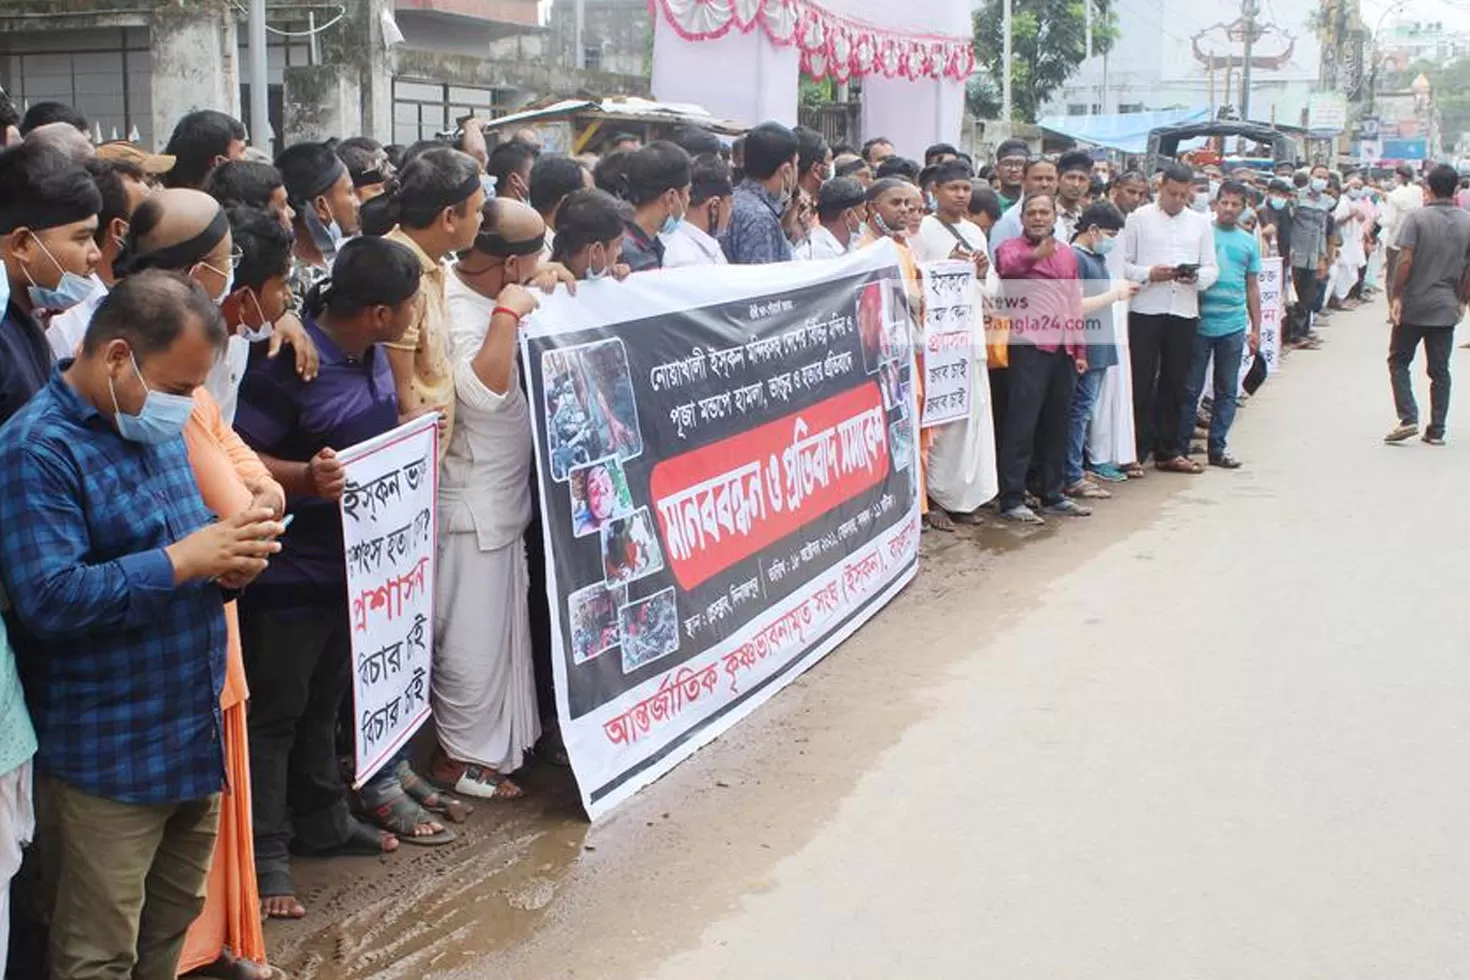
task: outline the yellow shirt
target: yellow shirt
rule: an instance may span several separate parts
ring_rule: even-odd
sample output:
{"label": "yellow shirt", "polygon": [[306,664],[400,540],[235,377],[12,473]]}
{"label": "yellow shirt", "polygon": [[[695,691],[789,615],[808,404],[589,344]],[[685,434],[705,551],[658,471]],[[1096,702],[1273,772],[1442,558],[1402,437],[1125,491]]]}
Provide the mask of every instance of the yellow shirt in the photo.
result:
{"label": "yellow shirt", "polygon": [[[413,301],[414,309],[410,325],[398,342],[385,345],[392,349],[414,353],[410,403],[399,405],[400,417],[406,418],[430,411],[440,412],[445,418],[444,431],[452,432],[455,401],[455,391],[452,366],[449,358],[450,318],[445,290],[447,267],[430,257],[398,226],[385,237],[408,248],[420,260],[422,275],[420,290]],[[440,458],[447,451],[449,439],[440,439]]]}

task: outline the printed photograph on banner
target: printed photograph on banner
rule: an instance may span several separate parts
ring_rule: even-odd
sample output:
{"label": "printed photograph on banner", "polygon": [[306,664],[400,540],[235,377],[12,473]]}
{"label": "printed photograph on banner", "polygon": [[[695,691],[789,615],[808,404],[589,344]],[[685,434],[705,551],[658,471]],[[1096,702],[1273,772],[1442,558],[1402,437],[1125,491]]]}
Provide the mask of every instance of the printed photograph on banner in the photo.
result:
{"label": "printed photograph on banner", "polygon": [[550,466],[554,480],[566,481],[572,469],[612,455],[624,461],[641,455],[644,446],[638,418],[636,399],[623,341],[615,338],[578,346],[543,352],[542,363]]}
{"label": "printed photograph on banner", "polygon": [[890,424],[889,434],[893,468],[900,470],[907,469],[911,464],[914,452],[912,436],[912,427],[907,419],[901,419]]}
{"label": "printed photograph on banner", "polygon": [[626,601],[626,586],[608,588],[605,583],[599,582],[569,594],[567,602],[571,633],[571,644],[574,663],[584,663],[617,647],[620,641],[619,611]]}
{"label": "printed photograph on banner", "polygon": [[856,303],[856,317],[864,365],[867,373],[871,375],[879,369],[880,365],[893,359],[889,350],[888,310],[890,292],[884,279],[865,284],[859,291]]}
{"label": "printed photograph on banner", "polygon": [[592,463],[570,469],[568,480],[574,535],[580,537],[597,533],[611,520],[627,516],[633,512],[633,501],[621,460],[614,455]]}
{"label": "printed photograph on banner", "polygon": [[605,580],[609,587],[638,580],[664,569],[664,560],[649,509],[644,506],[627,517],[610,521],[602,529],[601,538]]}
{"label": "printed photograph on banner", "polygon": [[679,625],[675,589],[669,587],[649,597],[623,605],[620,611],[620,625],[623,674],[627,674],[678,650],[680,645]]}
{"label": "printed photograph on banner", "polygon": [[890,362],[882,365],[879,370],[878,379],[881,391],[885,410],[891,410],[902,404],[902,397],[900,381],[901,370],[897,362]]}
{"label": "printed photograph on banner", "polygon": [[904,381],[899,384],[898,391],[898,397],[899,419],[905,419],[909,417],[908,407],[913,399],[912,384],[910,381]]}
{"label": "printed photograph on banner", "polygon": [[884,279],[887,289],[886,296],[885,321],[887,328],[887,356],[892,361],[901,362],[907,354],[912,339],[914,326],[911,314],[906,284],[903,279]]}

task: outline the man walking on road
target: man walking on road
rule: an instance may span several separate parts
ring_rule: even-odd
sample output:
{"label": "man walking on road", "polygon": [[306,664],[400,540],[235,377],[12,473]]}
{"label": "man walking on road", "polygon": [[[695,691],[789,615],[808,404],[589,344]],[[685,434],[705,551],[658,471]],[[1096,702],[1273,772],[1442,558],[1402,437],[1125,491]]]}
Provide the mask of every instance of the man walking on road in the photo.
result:
{"label": "man walking on road", "polygon": [[1400,255],[1399,234],[1408,215],[1423,205],[1423,190],[1414,180],[1414,169],[1406,164],[1398,167],[1396,171],[1397,187],[1386,196],[1381,216],[1387,260],[1386,273],[1390,299],[1392,299],[1397,267]]}
{"label": "man walking on road", "polygon": [[1427,181],[1430,198],[1423,207],[1408,214],[1399,229],[1397,266],[1391,288],[1390,319],[1392,326],[1388,366],[1399,425],[1384,438],[1388,443],[1400,442],[1418,434],[1418,408],[1413,393],[1409,369],[1419,342],[1423,340],[1431,389],[1431,417],[1422,440],[1431,445],[1443,445],[1451,385],[1449,359],[1453,346],[1453,332],[1470,297],[1470,214],[1453,205],[1459,175],[1451,165],[1439,165],[1430,174]]}

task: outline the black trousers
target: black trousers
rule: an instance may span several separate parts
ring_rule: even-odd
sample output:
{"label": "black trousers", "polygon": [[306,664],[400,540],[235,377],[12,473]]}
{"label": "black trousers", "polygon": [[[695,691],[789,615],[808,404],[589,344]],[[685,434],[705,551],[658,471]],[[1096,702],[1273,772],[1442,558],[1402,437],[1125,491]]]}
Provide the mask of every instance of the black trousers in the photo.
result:
{"label": "black trousers", "polygon": [[1425,349],[1426,368],[1430,381],[1430,421],[1425,430],[1426,436],[1443,438],[1445,432],[1451,389],[1450,362],[1454,347],[1454,326],[1422,327],[1401,323],[1391,329],[1388,365],[1396,412],[1401,423],[1415,425],[1419,422],[1418,405],[1414,395],[1410,367],[1421,340]]}
{"label": "black trousers", "polygon": [[245,668],[252,695],[248,715],[256,866],[261,895],[292,894],[288,850],[293,836],[309,848],[325,849],[345,844],[354,826],[334,744],[337,713],[349,689],[352,658],[347,598],[307,608],[286,608],[251,598],[247,590],[238,604]]}
{"label": "black trousers", "polygon": [[1129,341],[1131,358],[1137,457],[1141,464],[1152,455],[1157,461],[1184,455],[1187,445],[1180,445],[1180,424],[1188,398],[1189,379],[1192,367],[1198,320],[1171,315],[1129,313]]}
{"label": "black trousers", "polygon": [[1028,472],[1034,467],[1037,473],[1038,495],[1044,505],[1059,503],[1063,497],[1069,411],[1077,376],[1074,359],[1062,349],[1051,352],[1042,351],[1030,344],[1013,342],[1009,348],[1008,384],[1004,425],[998,447],[999,506],[1002,511],[1021,505],[1025,500]]}

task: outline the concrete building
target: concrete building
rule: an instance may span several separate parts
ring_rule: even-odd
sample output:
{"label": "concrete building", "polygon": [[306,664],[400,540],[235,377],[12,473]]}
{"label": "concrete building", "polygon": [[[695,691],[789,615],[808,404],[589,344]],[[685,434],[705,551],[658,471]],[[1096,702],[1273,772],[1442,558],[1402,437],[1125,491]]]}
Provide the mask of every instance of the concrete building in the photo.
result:
{"label": "concrete building", "polygon": [[[647,75],[649,70],[647,62],[651,56],[653,23],[647,0],[583,0],[583,45],[586,68],[631,75]],[[577,64],[576,21],[577,0],[553,0],[549,24],[555,61],[572,67]]]}
{"label": "concrete building", "polygon": [[[329,3],[272,0],[267,4],[270,130],[285,141],[365,133],[386,142],[406,143],[453,129],[462,115],[500,115],[540,96],[647,94],[647,79],[603,71],[580,71],[560,66],[550,54],[549,33],[540,23],[537,0],[339,0]],[[134,135],[147,146],[161,146],[179,117],[196,108],[219,108],[243,119],[260,145],[264,128],[249,118],[243,2],[196,0],[176,5],[147,0],[5,0],[0,6],[0,82],[20,106],[52,98],[74,105],[97,124],[94,133],[104,139]]]}

